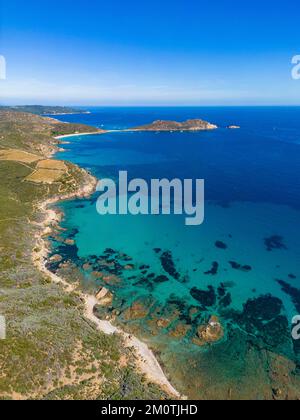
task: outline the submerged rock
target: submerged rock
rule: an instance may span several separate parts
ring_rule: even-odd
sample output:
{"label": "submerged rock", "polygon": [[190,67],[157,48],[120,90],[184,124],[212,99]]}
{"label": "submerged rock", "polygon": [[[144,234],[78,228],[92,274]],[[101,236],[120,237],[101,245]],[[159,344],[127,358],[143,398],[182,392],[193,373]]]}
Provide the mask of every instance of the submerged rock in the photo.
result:
{"label": "submerged rock", "polygon": [[75,245],[75,240],[73,239],[66,239],[65,242],[66,245]]}
{"label": "submerged rock", "polygon": [[124,318],[127,320],[136,320],[145,318],[148,315],[149,311],[149,310],[142,301],[136,301],[127,309],[125,310],[124,314]]}
{"label": "submerged rock", "polygon": [[165,329],[169,327],[171,323],[171,320],[169,319],[165,319],[161,318],[156,321],[157,327],[161,329]]}
{"label": "submerged rock", "polygon": [[88,271],[92,270],[92,266],[88,263],[84,263],[82,267],[84,271]]}
{"label": "submerged rock", "polygon": [[186,336],[188,332],[191,328],[191,326],[184,323],[178,323],[174,329],[170,331],[169,335],[174,338],[178,339],[182,339]]}
{"label": "submerged rock", "polygon": [[124,270],[128,270],[126,271],[130,270],[134,270],[134,268],[135,268],[133,264],[128,264],[124,266]]}
{"label": "submerged rock", "polygon": [[63,259],[64,258],[60,255],[56,254],[51,257],[49,259],[50,262],[53,263],[61,262]]}
{"label": "submerged rock", "polygon": [[109,275],[103,276],[103,281],[108,284],[113,285],[119,285],[121,283],[121,279],[117,276],[113,274]]}

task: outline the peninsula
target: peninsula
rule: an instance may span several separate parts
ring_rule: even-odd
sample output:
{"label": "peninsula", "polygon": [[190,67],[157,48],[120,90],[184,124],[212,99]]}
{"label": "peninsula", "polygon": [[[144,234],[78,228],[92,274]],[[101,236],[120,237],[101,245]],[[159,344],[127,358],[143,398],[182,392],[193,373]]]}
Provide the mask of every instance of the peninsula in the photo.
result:
{"label": "peninsula", "polygon": [[218,129],[218,126],[205,121],[201,119],[190,119],[183,122],[172,121],[158,120],[150,124],[145,125],[136,127],[129,131],[198,131]]}
{"label": "peninsula", "polygon": [[64,106],[53,106],[33,105],[18,105],[14,106],[0,106],[0,111],[10,111],[27,112],[32,114],[44,116],[45,115],[60,115],[83,114],[90,114],[90,111],[83,110]]}

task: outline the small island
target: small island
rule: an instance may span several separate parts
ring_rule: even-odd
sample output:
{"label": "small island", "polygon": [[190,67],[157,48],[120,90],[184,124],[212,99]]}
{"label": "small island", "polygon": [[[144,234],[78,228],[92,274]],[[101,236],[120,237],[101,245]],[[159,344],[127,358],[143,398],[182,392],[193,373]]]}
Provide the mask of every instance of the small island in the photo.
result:
{"label": "small island", "polygon": [[159,132],[166,131],[198,131],[218,129],[218,126],[205,121],[200,119],[190,119],[183,122],[171,121],[157,120],[150,124],[136,127],[129,131],[155,131]]}
{"label": "small island", "polygon": [[226,128],[230,129],[234,129],[232,130],[236,129],[240,129],[241,127],[237,125],[230,125]]}

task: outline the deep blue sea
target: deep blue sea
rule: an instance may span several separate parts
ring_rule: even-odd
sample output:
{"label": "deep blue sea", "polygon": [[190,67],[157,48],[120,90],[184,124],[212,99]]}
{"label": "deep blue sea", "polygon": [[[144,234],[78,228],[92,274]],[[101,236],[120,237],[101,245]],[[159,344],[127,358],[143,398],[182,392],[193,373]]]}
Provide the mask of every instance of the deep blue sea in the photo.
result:
{"label": "deep blue sea", "polygon": [[[60,253],[66,262],[70,262],[80,270],[84,286],[107,287],[115,296],[109,307],[98,309],[99,316],[108,316],[148,342],[156,352],[169,377],[179,389],[194,398],[226,397],[247,398],[271,398],[275,388],[282,385],[283,378],[290,377],[283,392],[291,393],[300,389],[298,370],[300,345],[291,339],[291,320],[300,310],[300,107],[208,107],[158,108],[90,108],[91,114],[62,115],[58,117],[61,121],[82,123],[112,130],[134,127],[160,119],[183,121],[192,118],[201,118],[219,126],[217,130],[196,133],[112,132],[107,134],[71,137],[57,158],[71,161],[89,170],[98,178],[117,178],[119,170],[127,170],[130,178],[194,178],[205,179],[205,222],[199,227],[184,226],[183,216],[99,216],[96,210],[97,193],[89,199],[71,201],[59,204],[65,215],[62,227],[66,230],[57,238],[52,238],[53,254]],[[219,340],[203,343],[199,342],[199,328],[207,325],[212,315],[218,318],[224,333]],[[242,126],[238,131],[225,128],[232,124]],[[66,238],[74,240],[74,245],[65,244]],[[51,269],[60,269],[56,264]]]}

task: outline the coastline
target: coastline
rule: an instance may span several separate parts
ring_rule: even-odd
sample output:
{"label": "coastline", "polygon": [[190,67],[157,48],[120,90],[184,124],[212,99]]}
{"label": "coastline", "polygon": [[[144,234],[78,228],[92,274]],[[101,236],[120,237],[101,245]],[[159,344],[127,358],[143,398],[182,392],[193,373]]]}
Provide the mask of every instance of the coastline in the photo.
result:
{"label": "coastline", "polygon": [[98,130],[100,131],[92,132],[85,132],[81,133],[69,134],[57,136],[54,137],[54,139],[58,140],[66,138],[79,136],[96,135],[104,134],[108,131],[102,130]]}
{"label": "coastline", "polygon": [[[123,338],[125,348],[134,348],[136,359],[136,368],[146,377],[148,381],[158,385],[173,398],[185,399],[172,385],[167,378],[162,369],[153,352],[149,349],[147,345],[134,336],[126,333],[109,322],[101,320],[94,315],[94,308],[99,302],[95,296],[86,294],[81,291],[76,284],[70,284],[65,279],[58,276],[48,270],[45,264],[49,251],[45,237],[51,233],[52,229],[60,223],[61,217],[55,210],[49,209],[50,205],[63,201],[75,198],[81,198],[90,196],[95,190],[97,182],[96,178],[86,173],[86,184],[74,193],[45,200],[38,205],[38,211],[44,215],[44,220],[36,225],[41,228],[35,236],[36,244],[36,248],[32,253],[32,260],[37,269],[50,278],[54,283],[62,285],[68,293],[77,292],[84,303],[85,309],[83,315],[89,320],[96,325],[97,329],[107,335],[118,334]],[[83,134],[74,134],[78,136]],[[85,135],[94,133],[86,133]],[[67,135],[70,137],[75,135]]]}

